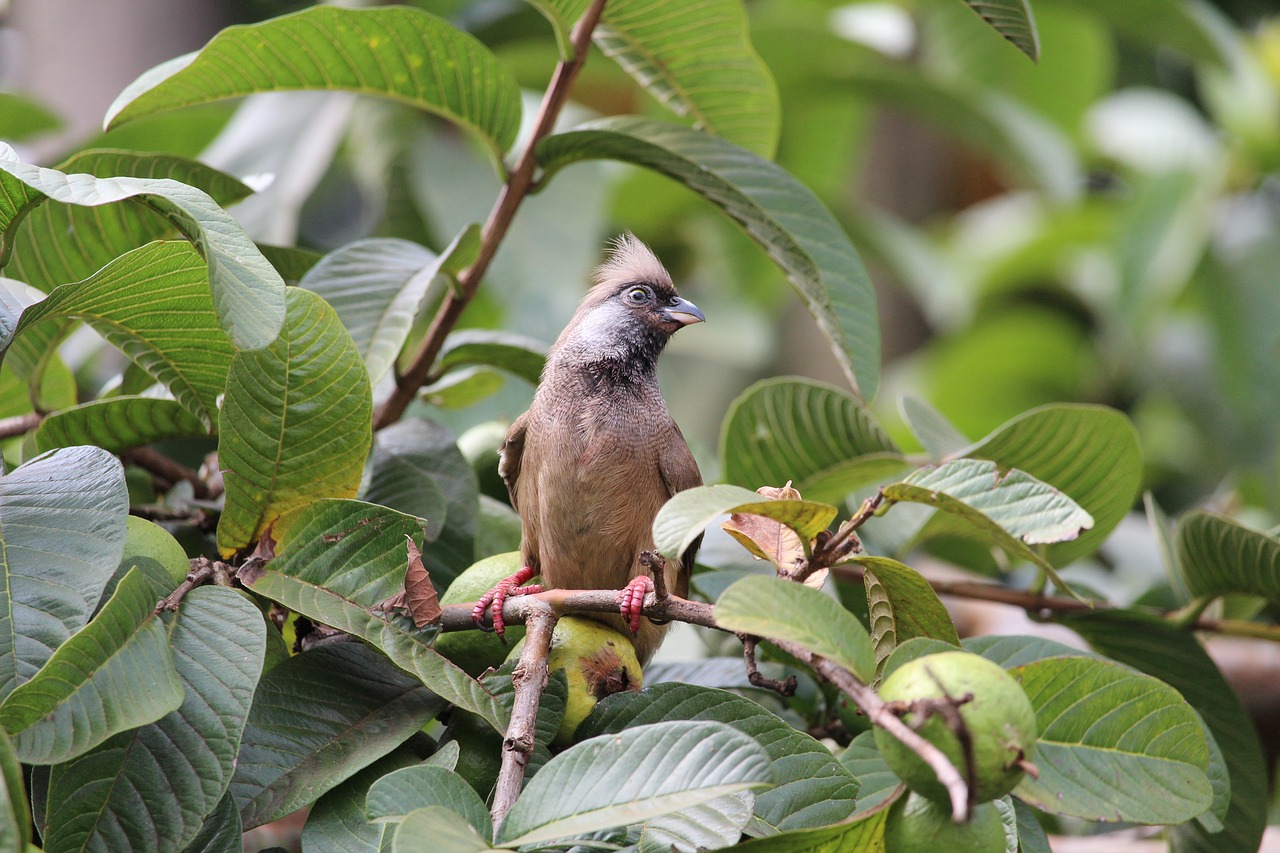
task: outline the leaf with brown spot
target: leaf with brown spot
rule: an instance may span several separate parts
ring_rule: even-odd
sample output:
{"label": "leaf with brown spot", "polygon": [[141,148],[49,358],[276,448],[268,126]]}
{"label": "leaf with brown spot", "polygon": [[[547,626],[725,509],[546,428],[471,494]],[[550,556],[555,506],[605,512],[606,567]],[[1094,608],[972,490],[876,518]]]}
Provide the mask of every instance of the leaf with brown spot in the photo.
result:
{"label": "leaf with brown spot", "polygon": [[421,552],[410,537],[406,536],[408,551],[408,564],[405,580],[406,604],[416,627],[421,628],[439,620],[443,611],[438,602],[437,594],[422,560]]}

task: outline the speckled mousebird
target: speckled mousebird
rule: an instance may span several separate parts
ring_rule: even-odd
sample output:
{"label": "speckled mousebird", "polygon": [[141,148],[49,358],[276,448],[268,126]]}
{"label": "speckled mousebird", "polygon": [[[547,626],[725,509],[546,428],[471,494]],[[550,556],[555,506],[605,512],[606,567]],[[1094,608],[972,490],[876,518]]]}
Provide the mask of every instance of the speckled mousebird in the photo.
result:
{"label": "speckled mousebird", "polygon": [[[639,603],[653,583],[639,558],[642,551],[653,549],[652,522],[660,507],[675,493],[702,484],[699,469],[679,429],[669,413],[655,376],[658,358],[674,331],[706,319],[696,305],[678,295],[668,272],[646,245],[628,233],[614,240],[610,256],[595,272],[594,285],[550,350],[530,409],[513,423],[502,446],[499,469],[522,521],[522,571],[504,580],[477,604],[472,616],[479,623],[491,608],[496,630],[502,632],[501,607],[505,597],[541,591],[541,586],[520,587],[539,573],[546,588],[619,589],[620,614],[591,616],[619,630],[631,630],[640,662],[647,662],[659,645],[666,628],[639,616]],[[665,578],[669,591],[685,596],[698,543],[694,543],[678,562],[668,561]]]}

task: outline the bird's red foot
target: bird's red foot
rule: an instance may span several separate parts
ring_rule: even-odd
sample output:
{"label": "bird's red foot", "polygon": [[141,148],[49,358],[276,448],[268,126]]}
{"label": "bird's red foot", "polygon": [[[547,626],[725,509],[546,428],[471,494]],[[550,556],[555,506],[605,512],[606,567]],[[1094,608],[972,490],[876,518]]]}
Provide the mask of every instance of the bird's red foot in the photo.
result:
{"label": "bird's red foot", "polygon": [[492,615],[493,631],[500,637],[504,637],[505,625],[501,614],[506,598],[543,592],[543,587],[537,584],[525,586],[521,586],[535,576],[537,571],[532,567],[526,565],[519,572],[503,579],[480,598],[471,613],[471,619],[482,629],[486,610],[490,611]]}
{"label": "bird's red foot", "polygon": [[647,575],[639,575],[634,578],[621,590],[617,594],[617,599],[620,612],[626,621],[632,634],[638,633],[640,627],[641,613],[645,596],[655,589],[652,578]]}

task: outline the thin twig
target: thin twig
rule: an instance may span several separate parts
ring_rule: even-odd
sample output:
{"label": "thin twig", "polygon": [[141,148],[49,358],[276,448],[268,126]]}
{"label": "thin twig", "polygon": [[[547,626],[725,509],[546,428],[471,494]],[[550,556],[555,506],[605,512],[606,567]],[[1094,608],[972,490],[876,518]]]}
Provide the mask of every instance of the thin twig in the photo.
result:
{"label": "thin twig", "polygon": [[40,424],[45,415],[36,413],[0,418],[0,440],[25,434]]}
{"label": "thin twig", "polygon": [[942,752],[900,720],[889,707],[871,688],[860,681],[849,671],[795,643],[774,639],[768,641],[809,666],[852,699],[874,724],[886,730],[927,763],[934,771],[939,781],[947,790],[951,801],[953,822],[966,823],[969,813],[969,793],[968,786],[958,770]]}
{"label": "thin twig", "polygon": [[[1002,604],[1022,609],[1035,618],[1047,618],[1056,613],[1090,612],[1122,609],[1104,601],[1080,601],[1066,597],[1046,595],[1029,590],[1012,589],[994,584],[970,581],[954,581],[925,578],[935,593],[953,597]],[[1202,617],[1177,627],[1229,636],[1234,636],[1280,642],[1280,626],[1239,620],[1227,620]],[[845,581],[862,582],[865,569],[856,563],[832,567],[832,572]],[[1168,613],[1152,609],[1145,612],[1150,615],[1168,619],[1178,612]]]}
{"label": "thin twig", "polygon": [[183,582],[176,587],[173,592],[158,601],[154,612],[158,614],[165,611],[176,611],[184,598],[194,588],[212,582],[221,585],[229,585],[229,570],[226,564],[203,557],[195,557],[190,562],[190,569]]}
{"label": "thin twig", "polygon": [[171,485],[181,481],[189,482],[192,486],[194,497],[201,499],[209,498],[208,485],[201,479],[197,472],[150,448],[137,446],[123,453],[122,457],[126,462],[134,464],[163,479]]}
{"label": "thin twig", "polygon": [[592,35],[607,0],[593,0],[572,33],[573,56],[559,61],[544,97],[531,137],[501,191],[482,232],[481,244],[476,261],[458,276],[457,286],[446,294],[412,360],[402,375],[398,376],[395,390],[376,414],[373,428],[380,429],[398,420],[426,380],[446,338],[473,297],[519,206],[532,187],[538,164],[535,150],[539,142],[551,133],[588,54]]}
{"label": "thin twig", "polygon": [[535,602],[525,607],[525,644],[513,674],[514,697],[512,713],[503,744],[501,768],[496,783],[491,814],[493,823],[498,826],[521,792],[526,768],[534,748],[537,716],[541,697],[549,679],[548,658],[552,635],[558,617],[552,607],[544,602]]}
{"label": "thin twig", "polygon": [[789,675],[784,681],[767,677],[759,672],[755,655],[755,651],[760,638],[750,635],[738,634],[739,638],[742,643],[744,659],[748,681],[753,686],[773,690],[777,692],[784,697],[789,697],[795,694],[798,684],[794,675]]}

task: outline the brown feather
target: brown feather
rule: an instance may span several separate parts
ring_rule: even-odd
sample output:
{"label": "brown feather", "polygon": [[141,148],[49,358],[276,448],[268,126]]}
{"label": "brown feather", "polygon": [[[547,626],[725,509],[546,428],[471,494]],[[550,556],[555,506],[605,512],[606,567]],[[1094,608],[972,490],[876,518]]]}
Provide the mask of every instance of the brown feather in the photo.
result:
{"label": "brown feather", "polygon": [[[522,553],[526,562],[540,571],[545,587],[617,590],[643,571],[638,555],[654,547],[651,529],[654,515],[672,494],[702,483],[695,460],[664,402],[654,371],[657,355],[671,334],[686,321],[663,321],[660,310],[678,297],[669,275],[649,249],[629,234],[617,240],[611,257],[597,271],[596,282],[551,350],[531,408],[513,424],[501,451],[500,470],[522,520]],[[697,543],[675,564],[667,566],[667,584],[674,593],[686,594]],[[665,628],[644,620],[635,642],[638,656],[646,662],[660,644]],[[645,308],[627,303],[627,292],[643,284],[654,297]],[[600,616],[598,620],[625,632],[621,617]]]}

